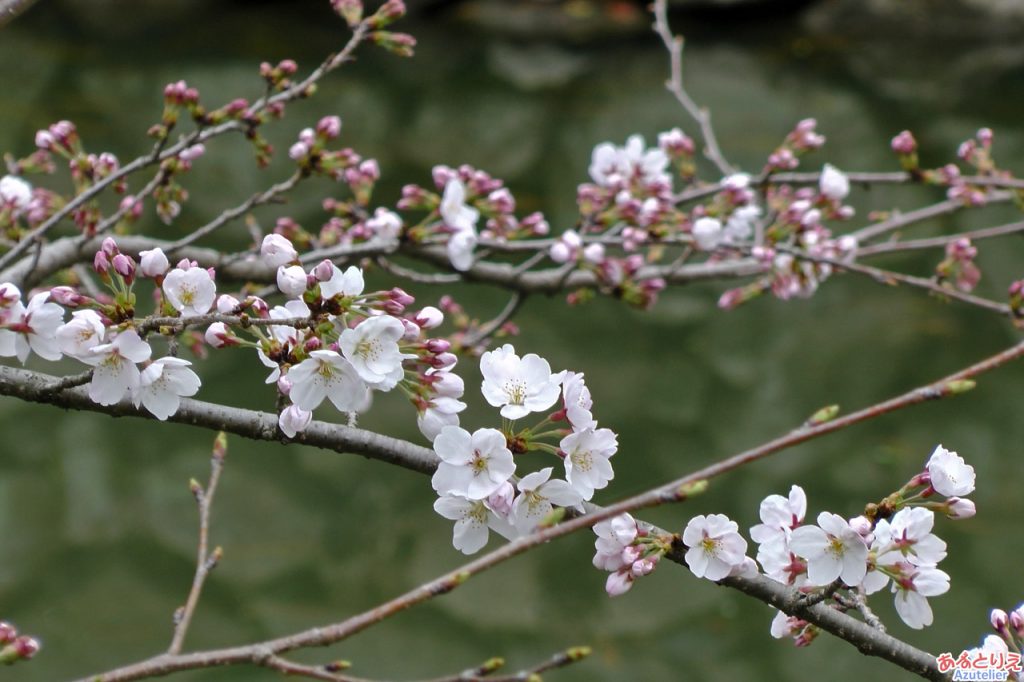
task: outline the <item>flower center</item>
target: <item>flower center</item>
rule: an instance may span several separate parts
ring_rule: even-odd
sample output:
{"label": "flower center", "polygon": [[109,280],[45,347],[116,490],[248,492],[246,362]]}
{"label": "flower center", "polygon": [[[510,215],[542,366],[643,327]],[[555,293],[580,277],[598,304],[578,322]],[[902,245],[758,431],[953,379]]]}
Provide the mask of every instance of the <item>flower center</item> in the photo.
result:
{"label": "flower center", "polygon": [[356,346],[356,354],[367,362],[378,360],[381,354],[381,350],[379,342],[374,339],[362,339]]}
{"label": "flower center", "polygon": [[505,382],[503,389],[508,399],[509,404],[518,405],[523,405],[527,394],[527,388],[525,382],[520,379],[510,379]]}
{"label": "flower center", "polygon": [[705,536],[701,541],[701,547],[705,554],[712,557],[717,556],[719,546],[719,542],[717,539]]}
{"label": "flower center", "polygon": [[574,466],[576,468],[583,472],[589,471],[592,466],[593,457],[591,451],[575,451],[570,455],[570,459]]}

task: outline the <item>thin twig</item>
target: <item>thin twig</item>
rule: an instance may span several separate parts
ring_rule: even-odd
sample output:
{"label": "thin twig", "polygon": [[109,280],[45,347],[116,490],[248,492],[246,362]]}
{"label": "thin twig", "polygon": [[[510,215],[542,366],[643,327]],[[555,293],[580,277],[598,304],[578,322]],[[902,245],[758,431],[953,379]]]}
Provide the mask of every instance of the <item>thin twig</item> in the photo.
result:
{"label": "thin twig", "polygon": [[221,551],[219,546],[211,554],[208,550],[208,545],[211,509],[217,487],[223,468],[225,456],[225,446],[221,441],[224,433],[217,438],[211,459],[211,471],[208,483],[205,489],[193,480],[192,490],[197,502],[199,511],[199,528],[196,567],[192,585],[185,604],[176,615],[176,623],[172,640],[167,652],[170,656],[180,653],[207,577],[220,561]]}
{"label": "thin twig", "polygon": [[856,255],[859,258],[887,253],[910,251],[945,247],[951,243],[965,238],[973,241],[977,241],[1024,232],[1024,221],[1017,221],[1011,223],[938,237],[901,241],[891,241],[868,245],[857,250]]}
{"label": "thin twig", "polygon": [[480,326],[476,332],[467,336],[463,343],[466,346],[471,348],[479,345],[487,340],[503,326],[518,310],[525,301],[526,296],[517,292],[513,293],[503,309],[497,316],[488,322]]}
{"label": "thin twig", "polygon": [[690,96],[683,85],[682,62],[683,38],[672,34],[667,17],[667,0],[654,0],[653,11],[655,17],[654,30],[669,52],[671,75],[666,87],[699,126],[706,146],[705,153],[706,157],[711,160],[723,175],[730,175],[735,171],[722,154],[712,125],[710,112],[705,108],[700,107]]}

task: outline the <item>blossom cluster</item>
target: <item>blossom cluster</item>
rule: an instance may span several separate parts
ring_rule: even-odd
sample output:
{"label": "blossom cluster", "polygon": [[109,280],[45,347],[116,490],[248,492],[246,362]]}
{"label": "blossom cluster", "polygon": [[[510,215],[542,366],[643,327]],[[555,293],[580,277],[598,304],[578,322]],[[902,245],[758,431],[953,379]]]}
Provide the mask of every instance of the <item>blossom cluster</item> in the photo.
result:
{"label": "blossom cluster", "polygon": [[[481,239],[502,243],[510,240],[546,236],[551,228],[541,213],[534,212],[520,219],[515,216],[516,200],[501,180],[469,165],[461,165],[457,169],[438,164],[432,170],[432,177],[437,193],[411,183],[402,188],[402,197],[396,207],[401,210],[427,210],[427,214],[420,222],[407,230],[406,235],[413,242],[422,244],[443,243],[452,267],[459,271],[469,271],[474,261],[474,252]],[[482,218],[484,222],[483,227],[478,227]]]}
{"label": "blossom cluster", "polygon": [[1024,682],[1024,602],[1015,609],[1008,613],[1004,610],[996,608],[991,611],[989,620],[994,633],[986,635],[982,640],[981,645],[966,650],[956,657],[948,653],[938,656],[937,661],[940,672],[948,672],[956,668],[969,669],[1002,671],[1002,676],[986,678]]}
{"label": "blossom cluster", "polygon": [[[940,446],[935,448],[924,470],[878,504],[868,505],[865,514],[849,519],[828,511],[820,512],[814,524],[805,522],[808,501],[802,488],[793,485],[787,496],[772,494],[760,504],[760,523],[750,528],[750,537],[757,545],[756,561],[746,555],[748,545],[736,522],[721,514],[699,515],[690,520],[679,539],[687,548],[685,561],[696,577],[717,581],[733,576],[762,575],[805,592],[826,588],[834,589],[833,606],[845,610],[856,607],[856,602],[843,596],[839,590],[851,590],[856,595],[870,595],[890,585],[897,613],[908,626],[919,629],[932,623],[932,611],[927,599],[948,592],[950,576],[937,567],[946,554],[946,543],[932,533],[936,511],[956,520],[975,515],[974,503],[964,497],[974,490],[975,472],[959,455]],[[612,595],[621,594],[671,547],[673,538],[642,531],[631,517],[624,515],[594,527],[597,536],[595,566],[612,572],[605,589]],[[779,612],[770,630],[776,638],[791,636],[800,645],[810,644],[818,630],[801,619]],[[936,495],[946,496],[944,500],[934,501]]]}
{"label": "blossom cluster", "polygon": [[[433,508],[442,516],[455,521],[453,545],[468,555],[485,546],[491,529],[510,539],[529,533],[557,519],[558,509],[582,509],[582,505],[615,476],[609,459],[617,452],[617,436],[608,428],[599,428],[592,414],[592,399],[582,374],[569,371],[553,373],[548,362],[534,353],[520,357],[510,343],[482,355],[480,365],[483,380],[480,390],[488,404],[498,409],[504,424],[504,429],[482,428],[471,433],[456,425],[444,425],[433,441],[433,449],[441,461],[431,481],[439,497]],[[517,478],[515,457],[533,451],[545,452],[559,458],[566,478],[553,478],[553,465]],[[532,414],[546,415],[537,425],[517,430],[513,423]],[[564,421],[568,428],[550,428]]]}

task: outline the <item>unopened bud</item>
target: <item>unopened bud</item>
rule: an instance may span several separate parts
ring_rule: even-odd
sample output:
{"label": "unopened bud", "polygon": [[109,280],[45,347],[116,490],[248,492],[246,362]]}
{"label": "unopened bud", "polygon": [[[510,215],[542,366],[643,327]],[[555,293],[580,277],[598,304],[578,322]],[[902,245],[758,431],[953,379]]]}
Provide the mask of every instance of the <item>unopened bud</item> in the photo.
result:
{"label": "unopened bud", "polygon": [[214,443],[212,453],[213,458],[222,461],[226,456],[228,448],[227,432],[222,431],[217,434]]}
{"label": "unopened bud", "polygon": [[808,419],[807,424],[809,426],[816,426],[833,420],[839,414],[839,405],[834,404],[822,408],[818,410]]}
{"label": "unopened bud", "polygon": [[1004,632],[1008,625],[1009,619],[1008,614],[1003,609],[993,609],[990,613],[990,622],[994,630],[998,633]]}

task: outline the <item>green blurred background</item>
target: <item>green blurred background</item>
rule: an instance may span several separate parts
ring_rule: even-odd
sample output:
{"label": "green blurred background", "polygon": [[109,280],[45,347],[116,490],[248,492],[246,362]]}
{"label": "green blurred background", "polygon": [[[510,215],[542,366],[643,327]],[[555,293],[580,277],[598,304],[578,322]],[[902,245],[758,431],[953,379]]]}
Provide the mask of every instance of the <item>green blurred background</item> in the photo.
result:
{"label": "green blurred background", "polygon": [[[596,501],[625,496],[782,433],[830,402],[853,410],[944,375],[1018,340],[1010,324],[978,312],[850,276],[832,280],[810,301],[761,300],[728,314],[714,308],[724,283],[690,286],[667,292],[653,311],[641,314],[607,299],[570,309],[559,299],[530,299],[517,320],[523,331],[515,346],[587,375],[599,421],[620,433],[616,480]],[[379,160],[384,176],[375,200],[392,206],[404,182],[429,183],[431,164],[471,162],[507,180],[523,212],[543,209],[557,231],[574,223],[574,195],[596,143],[692,125],[663,90],[667,61],[638,8],[625,2],[519,3],[526,23],[508,20],[500,3],[424,4],[400,27],[420,40],[415,60],[402,60],[372,48],[324,84],[315,102],[295,104],[275,130],[279,150],[323,113],[341,114],[344,144]],[[195,513],[186,482],[206,476],[212,434],[183,427],[55,410],[4,399],[0,412],[0,615],[44,641],[38,660],[3,670],[3,679],[37,682],[84,676],[160,652],[170,639],[172,611],[183,601],[194,567]],[[957,144],[985,124],[996,130],[996,159],[1017,170],[1024,143],[1019,107],[1023,54],[1003,20],[941,10],[929,18],[824,1],[805,8],[687,12],[673,18],[686,37],[687,80],[695,97],[712,108],[722,144],[733,162],[754,171],[797,119],[814,115],[830,143],[807,166],[829,161],[846,170],[895,169],[887,140],[905,127],[916,131],[926,165],[951,161]],[[461,670],[502,655],[514,671],[573,644],[591,644],[594,658],[548,677],[572,681],[899,678],[901,672],[825,636],[803,651],[768,637],[771,609],[667,565],[614,601],[603,594],[604,574],[591,568],[592,535],[581,533],[498,568],[449,595],[401,615],[329,651],[305,652],[301,660],[352,659],[356,676],[413,680]],[[450,544],[451,523],[434,515],[428,479],[358,457],[234,439],[215,509],[212,542],[224,546],[225,559],[209,581],[187,644],[196,649],[238,644],[342,619],[413,587],[463,561]],[[127,160],[148,148],[143,131],[159,116],[163,84],[184,77],[212,104],[259,93],[258,62],[293,57],[307,70],[344,41],[346,30],[323,2],[41,2],[0,32],[0,149],[29,153],[35,131],[62,117],[75,121],[90,151],[110,150]],[[978,469],[977,519],[937,529],[950,544],[951,593],[933,600],[937,625],[921,633],[901,625],[884,593],[871,601],[896,635],[933,652],[962,650],[984,634],[990,607],[1014,608],[1024,597],[1019,565],[1024,557],[1020,393],[1024,370],[1019,364],[985,377],[970,395],[901,412],[780,454],[721,479],[698,501],[645,516],[677,530],[695,513],[726,512],[746,528],[756,522],[758,501],[797,482],[807,490],[813,515],[825,508],[849,516],[912,476],[938,442],[963,454]],[[147,216],[144,229],[174,238],[288,173],[286,158],[257,171],[242,140],[216,141],[186,180],[194,198],[171,229]],[[268,409],[273,397],[262,385],[264,369],[250,353],[227,351],[201,363],[202,399]],[[981,253],[981,293],[998,297],[1023,271],[1017,238]],[[382,397],[360,425],[421,443],[411,410],[396,394]],[[312,228],[324,219],[318,202],[336,190],[326,183],[310,183],[292,202],[257,214],[265,228],[285,214]],[[854,195],[858,207],[907,209],[941,197],[916,189],[878,188]],[[1008,209],[952,216],[918,229],[923,236],[1012,220]],[[462,422],[471,429],[495,424],[479,393],[475,363],[464,362],[470,407]],[[456,294],[472,314],[487,318],[502,307],[503,292],[468,286]],[[240,668],[182,674],[181,680],[274,680],[275,672]],[[941,255],[887,261],[888,265],[927,275]],[[409,286],[421,303],[435,303],[442,290]],[[247,242],[239,224],[224,234],[236,248]]]}

